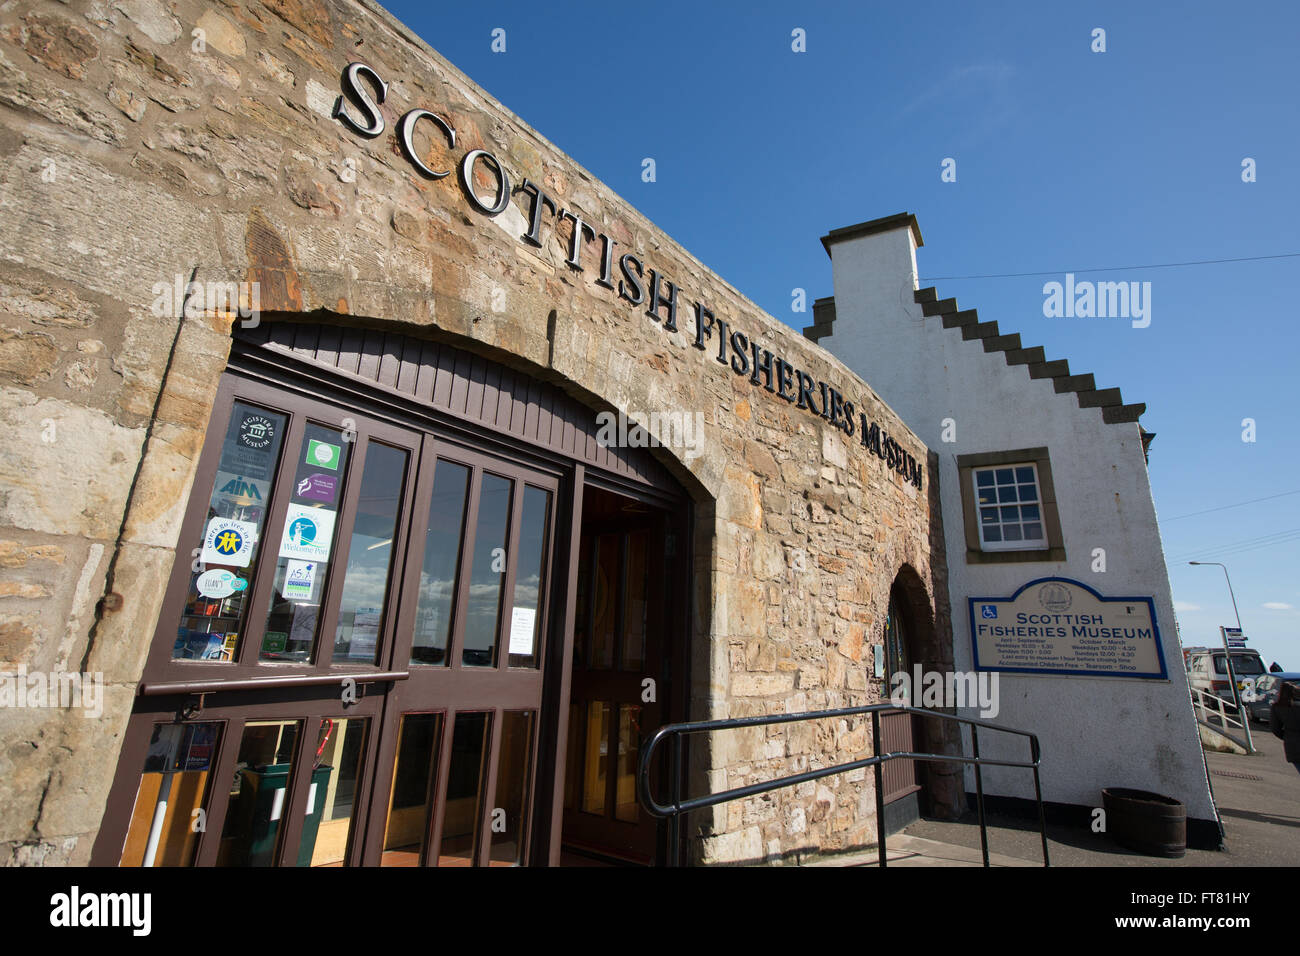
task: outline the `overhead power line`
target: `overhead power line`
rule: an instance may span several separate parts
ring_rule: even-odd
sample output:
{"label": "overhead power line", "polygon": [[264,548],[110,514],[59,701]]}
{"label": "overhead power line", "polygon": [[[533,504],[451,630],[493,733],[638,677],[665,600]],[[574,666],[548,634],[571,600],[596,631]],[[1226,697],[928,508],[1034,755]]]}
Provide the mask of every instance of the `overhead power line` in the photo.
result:
{"label": "overhead power line", "polygon": [[995,274],[925,277],[923,281],[928,282],[951,280],[1058,276],[1068,273],[1076,274],[1170,268],[1255,261],[1261,261],[1300,257],[1300,252],[1292,253],[1258,256],[1188,261],[1180,262],[1079,269],[1075,268],[1046,271],[1003,274]]}
{"label": "overhead power line", "polygon": [[1230,554],[1242,553],[1300,540],[1300,528],[1284,531],[1232,543],[1207,547],[1183,553],[1169,560],[1179,562],[1192,558],[1221,557]]}
{"label": "overhead power line", "polygon": [[1167,522],[1211,513],[1278,498],[1291,495],[1300,494],[1300,489],[1293,490],[1263,497],[1217,507],[1200,511],[1162,519],[1161,520]]}

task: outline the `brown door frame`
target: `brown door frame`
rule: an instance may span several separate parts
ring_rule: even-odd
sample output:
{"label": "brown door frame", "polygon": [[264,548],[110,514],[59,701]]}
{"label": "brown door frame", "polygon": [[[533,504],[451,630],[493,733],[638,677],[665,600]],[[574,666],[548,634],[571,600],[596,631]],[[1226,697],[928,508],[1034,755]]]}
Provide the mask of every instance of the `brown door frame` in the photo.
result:
{"label": "brown door frame", "polygon": [[[529,857],[528,834],[536,818],[535,784],[546,664],[552,639],[550,582],[559,545],[557,517],[562,477],[515,464],[427,434],[421,460],[415,509],[411,515],[411,528],[428,528],[430,498],[439,460],[470,467],[467,503],[461,533],[457,593],[453,602],[447,664],[420,665],[409,662],[423,556],[423,535],[410,534],[400,601],[401,615],[395,634],[393,666],[404,666],[410,678],[386,692],[379,768],[371,798],[377,812],[371,814],[366,835],[365,864],[379,865],[388,814],[382,811],[391,793],[401,719],[406,714],[443,712],[444,716],[422,862],[435,859],[440,841],[455,719],[457,713],[489,712],[489,757],[479,812],[479,844],[476,863],[486,865],[490,855],[489,801],[495,793],[502,725],[506,711],[534,711],[526,789],[529,798],[519,845],[526,862]],[[486,473],[512,480],[511,512],[507,528],[507,564],[498,607],[496,667],[465,667],[462,660],[471,569],[463,559],[473,554],[482,477]],[[525,485],[548,490],[552,503],[544,545],[543,573],[548,583],[539,596],[538,615],[542,623],[534,668],[509,668],[509,617],[504,608],[512,604]]]}
{"label": "brown door frame", "polygon": [[[293,356],[279,356],[236,343],[222,378],[178,541],[197,541],[206,517],[192,495],[206,493],[218,470],[222,444],[236,397],[292,413],[276,469],[264,540],[278,541],[292,475],[284,480],[310,411],[323,402],[359,421],[359,430],[412,451],[403,492],[402,551],[409,556],[424,469],[419,437],[452,445],[468,445],[554,476],[551,527],[548,529],[548,584],[537,680],[540,686],[528,784],[531,826],[522,839],[526,857],[534,865],[559,863],[583,489],[589,484],[668,509],[679,557],[672,561],[661,692],[666,721],[688,716],[694,503],[680,486],[642,482],[583,464],[582,461],[432,410]],[[382,752],[396,736],[385,732],[393,681],[406,675],[384,673],[400,652],[391,629],[400,625],[394,615],[412,603],[404,594],[411,571],[394,557],[384,632],[391,636],[373,665],[333,665],[329,628],[335,621],[343,574],[332,575],[314,664],[257,663],[262,624],[254,635],[245,627],[236,664],[194,668],[198,662],[172,662],[173,631],[188,592],[187,574],[174,567],[141,678],[142,683],[356,674],[362,688],[370,688],[363,711],[337,713],[333,698],[322,698],[320,686],[209,692],[204,699],[189,694],[136,699],[92,855],[92,865],[118,865],[154,723],[224,720],[209,782],[217,780],[228,766],[232,771],[246,720],[370,716],[348,854],[349,865],[362,862],[391,785],[392,764]],[[294,859],[302,825],[296,812],[304,806],[311,774],[298,774],[285,808],[291,814],[278,852],[284,860]],[[210,790],[208,833],[201,835],[195,863],[215,861],[228,791]],[[346,560],[359,477],[347,482],[347,536],[337,528],[335,562]],[[249,595],[248,622],[264,616],[272,585],[264,583]],[[494,769],[502,714],[513,706],[495,708],[492,735]],[[657,862],[682,849],[667,847],[667,828],[661,825]],[[444,760],[454,725],[453,710],[446,708]],[[516,535],[521,488],[517,491],[510,533]],[[313,735],[305,730],[298,744],[300,761]],[[197,701],[207,705],[195,716],[182,713]],[[508,664],[508,621],[500,661]],[[418,432],[414,446],[394,436]],[[492,795],[495,777],[485,782],[484,795]],[[352,452],[363,457],[366,438]]]}
{"label": "brown door frame", "polygon": [[[568,518],[570,541],[562,618],[562,651],[565,663],[553,689],[556,700],[551,712],[556,725],[551,789],[552,817],[548,837],[549,865],[558,866],[561,862],[569,720],[572,691],[572,656],[577,613],[577,595],[584,489],[590,487],[617,494],[665,511],[665,534],[672,553],[665,556],[664,647],[661,654],[658,687],[662,719],[665,723],[689,720],[690,692],[690,660],[694,620],[691,593],[694,575],[694,502],[681,486],[669,489],[631,482],[609,473],[578,466],[574,474],[575,491],[570,499],[573,509]],[[689,840],[683,831],[678,846],[670,846],[669,826],[658,820],[654,866],[665,866],[680,860]],[[651,771],[652,787],[661,780],[662,759]],[[689,741],[684,751],[689,759]]]}
{"label": "brown door frame", "polygon": [[154,728],[157,724],[218,722],[223,724],[210,765],[207,789],[202,802],[207,824],[199,834],[193,860],[195,866],[215,866],[229,802],[229,784],[233,776],[244,728],[251,721],[296,719],[304,726],[295,745],[294,767],[282,812],[283,823],[275,853],[277,865],[292,866],[297,855],[312,773],[301,773],[310,757],[321,719],[368,719],[367,736],[359,770],[346,864],[355,866],[360,860],[361,843],[359,824],[364,824],[368,791],[375,772],[376,743],[384,695],[364,695],[354,704],[344,705],[340,698],[321,698],[318,688],[285,688],[280,699],[267,701],[263,691],[230,691],[201,698],[192,694],[140,698],[127,730],[102,824],[92,853],[91,866],[118,866],[133,816],[141,772]]}

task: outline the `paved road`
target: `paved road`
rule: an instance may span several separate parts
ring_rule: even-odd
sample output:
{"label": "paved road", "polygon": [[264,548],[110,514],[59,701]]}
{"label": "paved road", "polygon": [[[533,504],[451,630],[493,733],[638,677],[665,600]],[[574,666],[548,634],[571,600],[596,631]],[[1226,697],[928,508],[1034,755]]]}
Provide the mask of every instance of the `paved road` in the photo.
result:
{"label": "paved road", "polygon": [[[1052,866],[1300,866],[1300,773],[1283,758],[1282,745],[1264,726],[1251,727],[1258,754],[1249,756],[1207,753],[1213,791],[1225,831],[1225,850],[1217,851],[1189,849],[1183,858],[1172,860],[1135,854],[1114,844],[1105,834],[1048,824],[1049,848]],[[989,814],[989,850],[1010,857],[1041,862],[1041,846],[1036,825],[1020,818]],[[979,848],[979,832],[972,813],[969,820],[956,823],[922,820],[905,829],[908,835],[966,847]]]}

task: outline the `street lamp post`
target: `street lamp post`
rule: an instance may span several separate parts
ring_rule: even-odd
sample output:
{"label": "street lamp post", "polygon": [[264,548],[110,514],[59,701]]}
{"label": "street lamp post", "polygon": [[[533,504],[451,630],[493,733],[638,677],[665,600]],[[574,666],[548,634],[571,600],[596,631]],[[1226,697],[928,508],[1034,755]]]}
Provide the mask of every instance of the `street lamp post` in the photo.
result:
{"label": "street lamp post", "polygon": [[[1234,702],[1241,717],[1246,740],[1247,748],[1250,753],[1255,753],[1249,725],[1250,718],[1248,713],[1243,706],[1232,662],[1231,650],[1228,645],[1225,632],[1221,629],[1221,636],[1224,644],[1225,656],[1225,664],[1227,669]],[[1238,609],[1235,601],[1235,597],[1226,565],[1219,562],[1211,562],[1189,561],[1190,565],[1217,565],[1223,569],[1228,586],[1237,624],[1238,633],[1243,633]]]}

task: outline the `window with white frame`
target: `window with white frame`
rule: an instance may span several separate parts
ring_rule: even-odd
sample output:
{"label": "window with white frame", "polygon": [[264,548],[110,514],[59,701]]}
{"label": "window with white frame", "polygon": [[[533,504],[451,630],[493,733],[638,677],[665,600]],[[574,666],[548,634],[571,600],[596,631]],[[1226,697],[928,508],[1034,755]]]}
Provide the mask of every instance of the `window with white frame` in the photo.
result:
{"label": "window with white frame", "polygon": [[981,549],[988,551],[1035,550],[1049,548],[1042,508],[1042,497],[1037,467],[1033,462],[973,468],[971,476],[978,515],[978,526]]}

